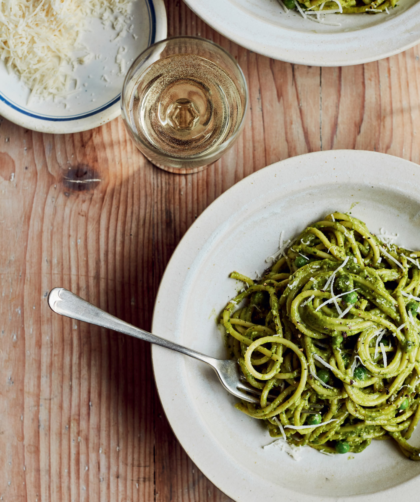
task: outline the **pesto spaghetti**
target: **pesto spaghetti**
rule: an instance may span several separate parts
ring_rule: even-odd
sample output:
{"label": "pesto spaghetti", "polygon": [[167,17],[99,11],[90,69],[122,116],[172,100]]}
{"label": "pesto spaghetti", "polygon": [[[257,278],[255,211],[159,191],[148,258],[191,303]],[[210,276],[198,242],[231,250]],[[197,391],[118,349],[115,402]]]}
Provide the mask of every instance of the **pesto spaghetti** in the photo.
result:
{"label": "pesto spaghetti", "polygon": [[409,459],[420,460],[420,449],[412,447],[408,442],[420,418],[420,360],[419,337],[420,253],[382,242],[359,220],[347,214],[336,212],[305,229],[297,239],[276,257],[272,265],[257,282],[234,271],[230,277],[244,282],[246,288],[225,306],[221,321],[226,330],[228,346],[249,384],[261,393],[258,405],[242,402],[236,407],[251,417],[265,421],[272,437],[282,437],[294,446],[307,445],[324,453],[359,453],[374,440],[394,439]]}
{"label": "pesto spaghetti", "polygon": [[364,13],[368,14],[383,13],[390,14],[389,9],[393,8],[397,6],[398,0],[322,0],[278,0],[285,13],[289,10],[296,10],[303,18],[325,24],[337,25],[333,23],[326,22],[324,18],[319,17],[325,14],[357,14]]}

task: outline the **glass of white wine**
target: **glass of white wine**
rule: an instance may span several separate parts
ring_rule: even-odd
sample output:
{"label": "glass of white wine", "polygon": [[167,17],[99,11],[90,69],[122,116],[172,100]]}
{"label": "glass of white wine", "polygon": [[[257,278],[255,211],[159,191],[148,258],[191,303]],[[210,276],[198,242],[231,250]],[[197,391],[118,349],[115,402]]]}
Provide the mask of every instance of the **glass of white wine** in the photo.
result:
{"label": "glass of white wine", "polygon": [[173,37],[157,43],[149,47],[134,61],[125,78],[122,94],[122,115],[128,131],[140,151],[153,163],[161,168],[174,173],[184,174],[198,172],[221,157],[226,150],[230,148],[238,137],[243,127],[248,104],[248,91],[245,78],[238,64],[233,57],[217,44],[204,39],[193,37]]}

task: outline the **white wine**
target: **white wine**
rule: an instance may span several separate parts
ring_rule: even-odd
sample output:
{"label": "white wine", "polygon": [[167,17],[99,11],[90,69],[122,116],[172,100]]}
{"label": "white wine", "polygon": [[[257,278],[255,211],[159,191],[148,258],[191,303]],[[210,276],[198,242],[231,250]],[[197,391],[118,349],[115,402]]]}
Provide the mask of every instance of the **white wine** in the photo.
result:
{"label": "white wine", "polygon": [[248,91],[245,78],[237,62],[221,47],[210,41],[194,37],[174,37],[159,42],[147,48],[133,63],[126,76],[122,92],[121,111],[128,132],[138,148],[152,163],[172,173],[191,173],[198,172],[217,160],[234,144],[243,127],[248,104]]}
{"label": "white wine", "polygon": [[175,54],[158,60],[149,66],[131,88],[132,92],[128,99],[129,106],[127,115],[132,128],[144,144],[157,153],[181,159],[185,159],[204,154],[210,154],[224,143],[236,132],[245,112],[243,99],[237,85],[223,68],[207,58],[194,54]]}

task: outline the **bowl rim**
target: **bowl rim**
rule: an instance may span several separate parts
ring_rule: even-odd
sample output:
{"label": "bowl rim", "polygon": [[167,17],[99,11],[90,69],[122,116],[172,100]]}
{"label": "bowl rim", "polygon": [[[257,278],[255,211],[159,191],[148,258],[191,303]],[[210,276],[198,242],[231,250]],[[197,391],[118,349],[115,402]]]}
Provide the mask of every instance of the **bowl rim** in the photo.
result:
{"label": "bowl rim", "polygon": [[[417,27],[420,16],[420,4],[414,4],[398,15],[384,22],[358,30],[345,31],[338,33],[315,33],[303,32],[278,26],[272,26],[250,13],[245,13],[240,9],[231,8],[232,2],[221,0],[214,0],[210,2],[203,0],[184,0],[190,9],[214,29],[231,40],[249,50],[268,57],[290,63],[321,67],[349,66],[368,63],[390,57],[411,48],[420,42],[420,32]],[[328,53],[328,43],[332,43],[340,49],[340,57],[335,56],[335,52]],[[235,24],[235,17],[243,24],[248,23],[249,30],[238,30]],[[387,48],[387,43],[390,38],[397,42],[395,46]],[[368,33],[372,37],[360,37],[361,32]],[[362,46],[358,45],[362,39],[367,42]],[[225,9],[219,8],[222,1]],[[289,44],[292,36],[294,44]]]}

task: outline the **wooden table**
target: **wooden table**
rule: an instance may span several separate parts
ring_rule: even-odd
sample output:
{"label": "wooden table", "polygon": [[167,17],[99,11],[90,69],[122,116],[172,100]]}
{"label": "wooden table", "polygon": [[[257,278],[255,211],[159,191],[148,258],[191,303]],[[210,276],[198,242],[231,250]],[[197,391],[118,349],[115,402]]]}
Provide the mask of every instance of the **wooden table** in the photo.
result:
{"label": "wooden table", "polygon": [[199,35],[219,43],[235,56],[243,69],[249,84],[251,105],[243,135],[233,149],[203,173],[187,176],[170,175],[152,166],[133,146],[120,119],[85,133],[55,136],[28,131],[2,119],[0,126],[0,226],[1,318],[0,347],[1,352],[0,449],[3,463],[0,472],[0,501],[63,502],[79,501],[124,502],[217,502],[231,500],[213,486],[189,459],[174,436],[162,410],[154,384],[149,345],[51,314],[45,298],[54,286],[64,286],[101,307],[138,326],[150,329],[154,301],[163,271],[178,242],[194,220],[218,196],[242,178],[274,162],[308,152],[340,148],[376,150],[419,162],[420,152],[420,73],[419,46],[384,61],[348,68],[323,68],[296,66],[268,59],[237,46],[213,31],[178,0],[167,0],[169,35]]}

